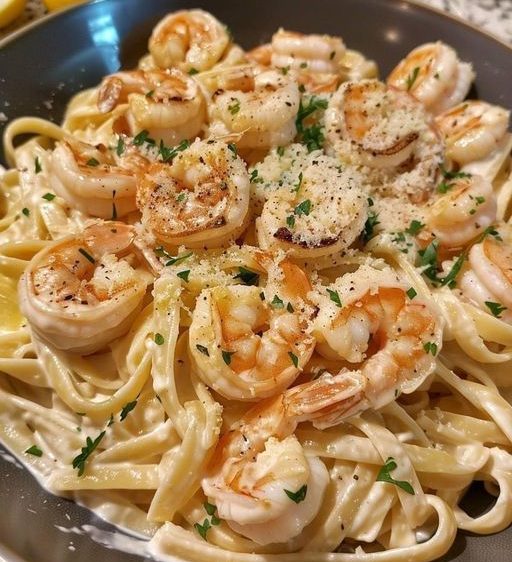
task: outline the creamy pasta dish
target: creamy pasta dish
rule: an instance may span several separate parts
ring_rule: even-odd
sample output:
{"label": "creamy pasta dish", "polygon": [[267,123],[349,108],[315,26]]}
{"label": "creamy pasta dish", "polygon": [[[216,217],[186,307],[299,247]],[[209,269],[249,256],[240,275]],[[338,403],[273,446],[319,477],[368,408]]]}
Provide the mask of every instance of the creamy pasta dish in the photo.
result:
{"label": "creamy pasta dish", "polygon": [[[340,37],[277,30],[269,43],[244,52],[225,25],[203,10],[172,12],[156,25],[137,68],[106,76],[98,86],[78,93],[69,103],[62,126],[28,116],[7,125],[3,144],[10,167],[1,174],[0,268],[0,440],[30,467],[51,492],[76,499],[112,522],[148,539],[150,552],[192,562],[260,562],[431,561],[445,554],[460,529],[483,535],[500,531],[512,523],[512,184],[508,109],[466,97],[475,76],[472,66],[442,41],[420,45],[402,59],[388,77],[379,79],[376,63],[346,46]],[[481,481],[495,501],[485,513],[472,518],[459,504],[472,482]],[[20,145],[16,136],[29,133],[32,139]]]}

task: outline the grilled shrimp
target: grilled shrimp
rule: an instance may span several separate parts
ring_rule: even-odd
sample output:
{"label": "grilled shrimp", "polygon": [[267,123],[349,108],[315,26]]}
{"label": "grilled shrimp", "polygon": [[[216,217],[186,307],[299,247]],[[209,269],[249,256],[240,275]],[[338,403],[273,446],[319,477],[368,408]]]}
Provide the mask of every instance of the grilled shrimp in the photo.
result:
{"label": "grilled shrimp", "polygon": [[221,244],[229,238],[237,235],[248,215],[250,183],[245,163],[225,143],[218,141],[204,141],[196,140],[192,145],[177,155],[171,164],[154,163],[141,175],[137,192],[137,204],[142,213],[142,224],[160,243],[172,245],[184,244],[192,247],[208,245],[213,246]]}
{"label": "grilled shrimp", "polygon": [[436,314],[390,269],[380,270],[364,264],[356,272],[344,275],[325,289],[319,289],[311,295],[311,300],[320,308],[314,324],[313,334],[317,340],[317,351],[329,359],[345,360],[351,363],[362,363],[359,378],[363,397],[351,407],[359,411],[368,407],[377,408],[393,400],[399,392],[412,392],[433,371],[435,364],[434,356],[440,349],[442,341],[442,325]]}
{"label": "grilled shrimp", "polygon": [[291,142],[296,133],[295,120],[299,106],[300,94],[297,84],[293,80],[277,71],[270,70],[262,72],[254,77],[254,87],[249,91],[236,89],[217,93],[210,108],[211,117],[210,132],[215,137],[232,134],[240,136],[236,142],[239,148],[269,148],[273,146],[282,146]]}
{"label": "grilled shrimp", "polygon": [[103,146],[95,147],[70,138],[64,141],[57,142],[51,157],[49,175],[52,188],[56,193],[79,210],[89,215],[106,219],[118,217],[122,217],[136,209],[136,183],[135,173],[137,169],[146,165],[145,159],[131,151],[126,151],[122,158],[115,160],[114,155]]}
{"label": "grilled shrimp", "polygon": [[108,113],[121,103],[128,103],[126,118],[131,134],[135,135],[142,130],[147,130],[153,139],[172,145],[184,139],[193,138],[200,132],[206,116],[206,105],[198,83],[190,76],[176,68],[167,71],[157,70],[144,71],[140,70],[121,72],[105,77],[98,91],[98,107],[101,112]]}
{"label": "grilled shrimp", "polygon": [[461,166],[467,163],[482,159],[491,153],[505,136],[508,127],[510,112],[498,106],[492,105],[482,101],[468,100],[438,115],[435,122],[445,139],[447,158]]}
{"label": "grilled shrimp", "polygon": [[199,71],[209,70],[219,61],[231,42],[229,30],[211,14],[202,10],[196,9],[194,10],[183,10],[169,14],[156,25],[149,40],[149,50],[157,66],[163,69],[178,67],[188,72],[193,69]]}
{"label": "grilled shrimp", "polygon": [[342,80],[359,81],[365,79],[378,78],[378,71],[377,64],[372,60],[368,59],[361,53],[355,50],[347,49],[341,61],[341,74]]}
{"label": "grilled shrimp", "polygon": [[497,208],[496,198],[491,183],[481,176],[474,175],[455,179],[441,184],[447,192],[436,199],[427,209],[427,226],[433,233],[444,247],[451,248],[463,246],[480,234],[495,221]]}
{"label": "grilled shrimp", "polygon": [[59,349],[84,354],[88,354],[98,350],[127,331],[140,308],[147,286],[146,276],[136,269],[137,261],[133,246],[135,234],[133,227],[117,222],[99,222],[84,229],[82,233],[62,239],[46,247],[32,258],[19,283],[20,308],[28,320],[33,331]]}
{"label": "grilled shrimp", "polygon": [[299,420],[290,410],[292,405],[286,401],[287,391],[284,395],[264,400],[252,408],[221,437],[207,469],[207,474],[201,483],[205,495],[216,505],[218,515],[234,530],[260,544],[283,543],[296,536],[312,521],[319,511],[329,479],[328,471],[322,461],[316,457],[307,455],[293,433]]}
{"label": "grilled shrimp", "polygon": [[370,183],[384,195],[392,195],[407,194],[413,202],[424,200],[433,188],[433,184],[442,155],[442,146],[431,124],[431,119],[421,105],[405,92],[387,88],[383,83],[376,80],[363,80],[359,82],[347,82],[341,85],[330,101],[325,114],[326,138],[329,152],[336,154],[343,160],[368,168]]}
{"label": "grilled shrimp", "polygon": [[439,41],[435,43],[427,43],[416,48],[407,55],[395,68],[389,76],[387,81],[388,85],[407,91],[422,103],[433,113],[437,114],[459,103],[466,97],[474,77],[474,73],[470,63],[461,62],[453,48]]}
{"label": "grilled shrimp", "polygon": [[315,342],[307,331],[307,316],[306,297],[311,288],[308,278],[299,267],[285,260],[265,264],[269,277],[266,287],[235,285],[204,289],[198,297],[189,332],[190,352],[200,378],[210,387],[227,398],[252,401],[277,394],[289,386],[296,378],[313,353]]}
{"label": "grilled shrimp", "polygon": [[468,266],[463,274],[459,285],[463,295],[483,310],[500,318],[512,325],[512,253],[509,242],[488,236],[481,242],[473,245],[469,253],[469,261]]}
{"label": "grilled shrimp", "polygon": [[363,229],[367,216],[367,197],[359,187],[361,180],[360,175],[354,168],[338,166],[335,160],[316,151],[306,156],[300,164],[295,163],[295,178],[288,184],[278,181],[281,186],[275,188],[264,204],[262,213],[256,222],[258,242],[263,249],[282,249],[290,251],[291,256],[303,258],[310,258],[333,254],[346,249],[351,245]]}
{"label": "grilled shrimp", "polygon": [[304,34],[280,29],[272,37],[272,47],[271,64],[276,67],[295,69],[307,68],[312,72],[335,74],[339,72],[340,63],[345,53],[345,47],[341,38],[327,35]]}

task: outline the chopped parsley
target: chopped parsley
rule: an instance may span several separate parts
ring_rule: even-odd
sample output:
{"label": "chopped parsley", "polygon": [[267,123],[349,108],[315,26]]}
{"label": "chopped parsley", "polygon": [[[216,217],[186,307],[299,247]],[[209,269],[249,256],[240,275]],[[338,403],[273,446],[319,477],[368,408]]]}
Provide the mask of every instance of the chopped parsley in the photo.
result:
{"label": "chopped parsley", "polygon": [[193,67],[189,69],[188,74],[191,75],[195,75],[199,73],[199,72],[195,67],[194,69]]}
{"label": "chopped parsley", "polygon": [[95,259],[84,249],[83,248],[79,248],[79,252],[91,263],[93,264],[95,263]]}
{"label": "chopped parsley", "polygon": [[35,160],[34,164],[35,168],[35,174],[41,173],[42,169],[39,157],[36,157]]}
{"label": "chopped parsley", "polygon": [[322,149],[324,143],[325,137],[323,131],[323,126],[316,124],[314,124],[309,127],[304,129],[302,135],[302,143],[305,144],[309,152]]}
{"label": "chopped parsley", "polygon": [[235,352],[225,351],[227,350],[222,350],[222,358],[226,365],[230,365],[232,356],[233,354],[234,356]]}
{"label": "chopped parsley", "polygon": [[293,228],[294,228],[295,224],[295,218],[293,215],[289,215],[286,219],[286,223],[288,227]]}
{"label": "chopped parsley", "polygon": [[321,148],[323,144],[324,138],[321,125],[313,124],[308,127],[305,126],[304,121],[310,116],[318,110],[322,109],[325,110],[328,104],[327,100],[313,95],[308,100],[305,105],[301,99],[295,123],[298,135],[301,137],[301,142],[306,145],[309,152]]}
{"label": "chopped parsley", "polygon": [[144,95],[148,98],[152,98],[155,91],[154,89],[149,91]]}
{"label": "chopped parsley", "polygon": [[177,273],[177,276],[187,282],[189,281],[190,270],[184,270],[182,271]]}
{"label": "chopped parsley", "polygon": [[459,172],[454,171],[450,171],[446,169],[442,164],[440,168],[442,174],[445,179],[455,179],[468,178],[472,177],[472,174],[464,172],[458,171]]}
{"label": "chopped parsley", "polygon": [[416,290],[412,287],[406,291],[406,293],[410,300],[413,300],[417,295],[417,294]]}
{"label": "chopped parsley", "polygon": [[440,280],[442,286],[447,286],[451,288],[455,287],[455,280],[460,271],[463,264],[467,257],[466,253],[462,253],[457,259],[447,275]]}
{"label": "chopped parsley", "polygon": [[233,98],[233,104],[232,102],[229,106],[228,104],[228,111],[232,114],[230,115],[234,115],[238,113],[240,109],[240,100],[236,98]]}
{"label": "chopped parsley", "polygon": [[416,236],[424,227],[426,225],[417,220],[412,220],[408,228],[404,229],[406,233],[412,236]]}
{"label": "chopped parsley", "polygon": [[100,165],[100,162],[95,158],[93,157],[89,159],[86,164],[90,167],[96,167]]}
{"label": "chopped parsley", "polygon": [[289,302],[286,307],[286,309],[289,313],[293,313],[294,311],[294,309],[291,303]]}
{"label": "chopped parsley", "polygon": [[125,149],[125,145],[124,140],[121,136],[118,139],[118,140],[116,148],[116,153],[119,157],[120,156],[124,153]]}
{"label": "chopped parsley", "polygon": [[133,144],[136,146],[140,146],[145,143],[152,145],[156,144],[155,143],[155,140],[150,137],[149,136],[149,131],[144,129],[145,130],[140,131],[133,139]]}
{"label": "chopped parsley", "polygon": [[496,318],[500,318],[503,311],[507,310],[507,307],[504,306],[499,303],[494,302],[490,301],[485,301],[485,304],[490,311]]}
{"label": "chopped parsley", "polygon": [[374,229],[380,222],[378,219],[378,214],[372,211],[368,213],[368,217],[365,223],[363,231],[362,236],[364,243],[368,242],[374,235]]}
{"label": "chopped parsley", "polygon": [[278,146],[276,150],[277,153],[280,157],[284,155],[285,147],[283,146]]}
{"label": "chopped parsley", "polygon": [[216,506],[213,504],[208,503],[210,502],[204,502],[203,505],[207,514],[211,516],[214,515],[215,511],[216,511]]}
{"label": "chopped parsley", "polygon": [[207,535],[207,531],[211,528],[210,521],[207,519],[205,519],[202,525],[200,523],[196,523],[194,524],[194,528],[198,531],[199,535],[206,541],[207,540],[206,535]]}
{"label": "chopped parsley", "polygon": [[418,76],[420,69],[420,67],[416,66],[408,76],[406,80],[407,91],[410,91],[414,84]]}
{"label": "chopped parsley", "polygon": [[43,452],[37,445],[33,445],[24,451],[26,452],[24,453],[30,454],[37,457],[42,457],[43,453]]}
{"label": "chopped parsley", "polygon": [[239,269],[239,274],[235,275],[235,279],[240,279],[244,285],[254,286],[258,285],[259,281],[259,274],[241,266],[237,269]]}
{"label": "chopped parsley", "polygon": [[238,153],[236,145],[233,143],[228,143],[227,147],[234,155],[236,157]]}
{"label": "chopped parsley", "polygon": [[298,181],[296,185],[294,185],[293,189],[290,191],[297,193],[300,189],[302,185],[303,179],[303,174],[301,171],[298,176]]}
{"label": "chopped parsley", "polygon": [[423,345],[423,347],[424,349],[427,354],[429,353],[433,355],[434,356],[436,356],[438,348],[436,343],[432,342],[428,342]]}
{"label": "chopped parsley", "polygon": [[292,352],[288,352],[288,356],[289,356],[295,368],[298,368],[298,357]]}
{"label": "chopped parsley", "polygon": [[[124,406],[123,407],[120,414],[120,421],[124,421],[124,420],[131,411],[135,408],[137,404],[137,400],[136,400],[129,402]],[[156,335],[155,338],[156,340]]]}
{"label": "chopped parsley", "polygon": [[29,217],[30,213],[30,210],[26,207],[22,209],[22,213],[27,217]]}
{"label": "chopped parsley", "polygon": [[335,303],[337,307],[341,308],[342,306],[341,300],[338,292],[334,290],[328,289],[326,289],[331,301]]}
{"label": "chopped parsley", "polygon": [[179,152],[186,150],[190,145],[190,141],[184,139],[177,145],[173,147],[169,147],[165,146],[162,140],[160,141],[158,154],[161,158],[163,162],[168,162],[173,160]]}
{"label": "chopped parsley", "polygon": [[189,252],[184,254],[180,256],[173,256],[168,253],[161,245],[154,250],[157,257],[163,257],[168,259],[164,266],[168,266],[177,265],[181,263],[193,255],[193,252]]}
{"label": "chopped parsley", "polygon": [[259,177],[257,169],[253,169],[251,173],[250,180],[251,183],[263,183],[264,181],[264,179],[260,177]]}
{"label": "chopped parsley", "polygon": [[52,201],[56,196],[55,194],[49,192],[42,196],[42,198],[48,201]]}
{"label": "chopped parsley", "polygon": [[409,482],[396,480],[389,474],[397,468],[397,464],[395,460],[391,457],[389,457],[381,468],[377,476],[376,481],[387,482],[396,485],[407,493],[413,495],[415,494],[414,490],[412,486]]}
{"label": "chopped parsley", "polygon": [[86,445],[81,449],[81,453],[75,457],[72,461],[72,466],[74,469],[78,469],[78,476],[82,476],[85,470],[85,464],[88,459],[93,452],[97,447],[105,435],[105,430],[104,430],[93,440],[89,437],[86,438]]}
{"label": "chopped parsley", "polygon": [[209,357],[209,353],[208,348],[202,345],[198,344],[196,344],[196,348],[199,352],[208,357]]}
{"label": "chopped parsley", "polygon": [[284,491],[289,498],[294,502],[297,504],[300,503],[305,500],[307,492],[307,485],[303,485],[300,489],[295,492],[290,491],[286,489],[284,489]]}
{"label": "chopped parsley", "polygon": [[284,301],[277,296],[279,295],[274,295],[273,299],[270,303],[271,306],[275,309],[283,309],[284,307]]}
{"label": "chopped parsley", "polygon": [[304,215],[307,216],[311,213],[312,204],[311,202],[308,198],[297,205],[294,210],[294,214],[298,216]]}
{"label": "chopped parsley", "polygon": [[164,337],[160,333],[156,333],[154,336],[154,340],[157,345],[163,345],[165,341]]}
{"label": "chopped parsley", "polygon": [[436,282],[438,281],[437,272],[437,262],[438,246],[439,244],[437,240],[433,240],[426,248],[418,252],[420,259],[420,265],[424,267],[423,273],[431,280]]}

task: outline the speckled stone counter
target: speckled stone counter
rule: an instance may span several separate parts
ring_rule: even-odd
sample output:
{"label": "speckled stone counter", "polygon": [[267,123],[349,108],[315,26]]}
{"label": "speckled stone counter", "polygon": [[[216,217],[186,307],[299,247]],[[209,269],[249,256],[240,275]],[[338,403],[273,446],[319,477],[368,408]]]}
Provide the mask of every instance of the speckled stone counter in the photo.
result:
{"label": "speckled stone counter", "polygon": [[[467,20],[480,27],[494,34],[505,41],[512,42],[512,0],[422,0],[424,4],[432,6]],[[15,22],[7,28],[0,31],[0,38],[30,21],[43,16],[47,12],[41,0],[29,0],[24,14]]]}

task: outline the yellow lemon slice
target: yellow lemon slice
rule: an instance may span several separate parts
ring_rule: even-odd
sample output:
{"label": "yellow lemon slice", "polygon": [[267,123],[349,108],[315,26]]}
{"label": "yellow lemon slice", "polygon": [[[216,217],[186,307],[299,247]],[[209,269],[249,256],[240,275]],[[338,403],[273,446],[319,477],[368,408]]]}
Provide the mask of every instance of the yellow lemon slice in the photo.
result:
{"label": "yellow lemon slice", "polygon": [[44,4],[45,4],[49,11],[54,11],[70,6],[82,3],[87,0],[44,0]]}
{"label": "yellow lemon slice", "polygon": [[22,13],[26,3],[26,0],[0,0],[0,28],[5,27],[17,18]]}

